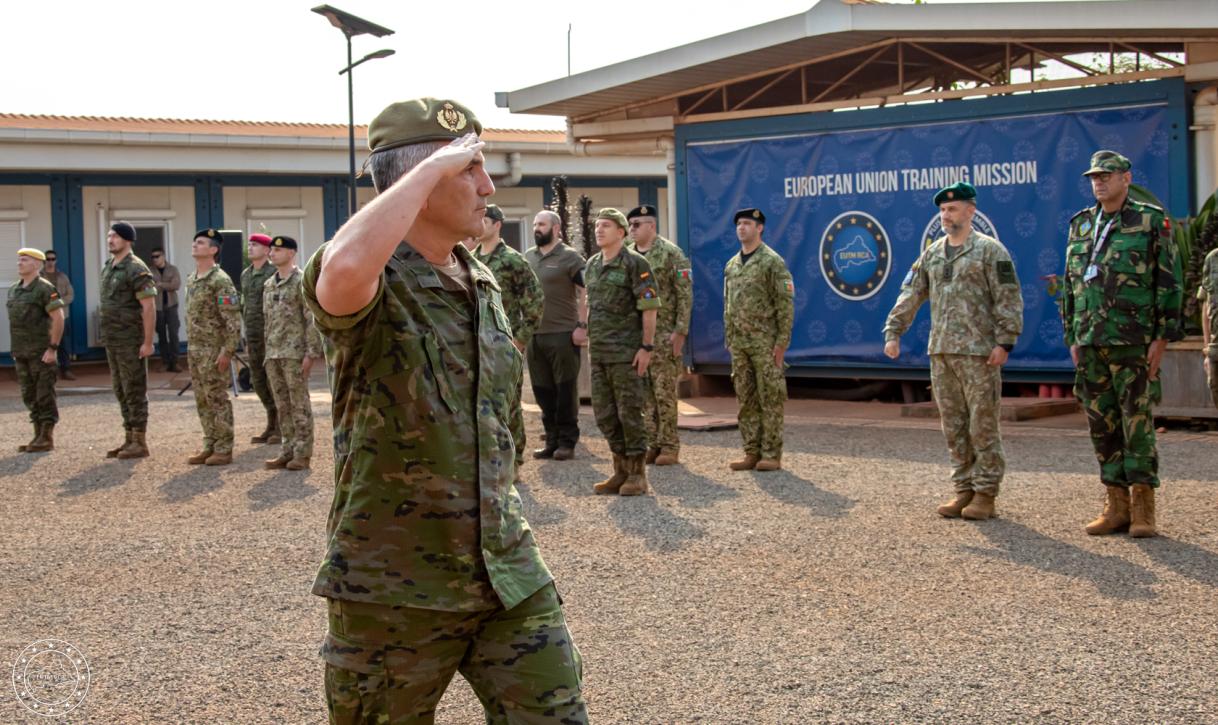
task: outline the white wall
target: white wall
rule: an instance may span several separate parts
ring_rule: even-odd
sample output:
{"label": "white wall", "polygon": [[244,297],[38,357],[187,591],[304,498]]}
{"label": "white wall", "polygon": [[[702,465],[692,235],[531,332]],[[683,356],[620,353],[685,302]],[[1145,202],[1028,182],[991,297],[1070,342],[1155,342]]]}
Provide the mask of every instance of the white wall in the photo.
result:
{"label": "white wall", "polygon": [[248,239],[250,233],[291,236],[299,243],[298,262],[302,267],[312,253],[325,241],[323,189],[319,187],[257,187],[225,186],[223,190],[223,208],[225,228],[242,230]]}
{"label": "white wall", "polygon": [[[0,219],[6,219],[16,233],[12,239],[15,247],[10,250],[6,244],[0,263],[4,268],[0,276],[0,293],[6,300],[10,283],[17,281],[15,250],[24,247],[33,247],[43,250],[50,249],[52,245],[51,210],[50,188],[46,186],[14,186],[0,185]],[[0,319],[0,351],[11,351],[11,341],[8,314],[3,314]]]}

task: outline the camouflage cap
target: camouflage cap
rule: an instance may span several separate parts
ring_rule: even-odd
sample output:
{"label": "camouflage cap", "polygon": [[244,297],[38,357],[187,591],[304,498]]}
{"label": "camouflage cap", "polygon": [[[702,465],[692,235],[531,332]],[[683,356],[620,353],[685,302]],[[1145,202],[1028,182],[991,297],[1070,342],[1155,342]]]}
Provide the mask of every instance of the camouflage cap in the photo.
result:
{"label": "camouflage cap", "polygon": [[602,208],[597,215],[596,219],[604,219],[612,221],[624,230],[628,230],[628,221],[626,217],[622,212],[615,208]]}
{"label": "camouflage cap", "polygon": [[395,103],[385,108],[371,123],[368,130],[368,146],[372,152],[431,141],[451,141],[470,133],[481,134],[483,126],[468,108],[455,101],[425,97],[408,101]]}
{"label": "camouflage cap", "polygon": [[946,187],[937,192],[933,198],[933,202],[936,207],[946,202],[955,201],[964,201],[975,200],[977,195],[975,187],[967,182],[961,181]]}
{"label": "camouflage cap", "polygon": [[1130,170],[1131,166],[1130,160],[1119,153],[1109,150],[1101,150],[1096,152],[1091,156],[1089,169],[1082,174],[1086,176],[1102,173],[1123,172]]}

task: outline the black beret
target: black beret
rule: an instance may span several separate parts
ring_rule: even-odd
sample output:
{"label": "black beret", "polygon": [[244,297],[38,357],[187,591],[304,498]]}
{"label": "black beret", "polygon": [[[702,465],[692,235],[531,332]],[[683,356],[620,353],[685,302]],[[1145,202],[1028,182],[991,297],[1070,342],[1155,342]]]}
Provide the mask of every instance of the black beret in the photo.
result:
{"label": "black beret", "polygon": [[223,243],[223,238],[220,232],[213,228],[207,228],[197,231],[193,238],[198,239],[196,238],[202,237],[207,238],[212,245],[218,247]]}
{"label": "black beret", "polygon": [[124,239],[132,242],[136,241],[136,229],[129,223],[124,221],[120,221],[115,223],[111,226],[111,230],[115,232],[119,236]]}
{"label": "black beret", "polygon": [[369,148],[372,152],[431,141],[452,141],[469,133],[482,134],[482,125],[467,107],[455,101],[427,97],[393,104],[384,109],[369,125],[368,136]]}
{"label": "black beret", "polygon": [[967,182],[962,181],[946,187],[937,192],[933,198],[934,205],[938,206],[945,202],[954,201],[963,201],[974,200],[977,194],[974,186]]}
{"label": "black beret", "polygon": [[284,248],[293,250],[297,250],[298,248],[297,242],[293,238],[285,236],[277,236],[272,239],[271,246],[273,248]]}
{"label": "black beret", "polygon": [[494,221],[501,222],[505,221],[505,216],[500,207],[493,203],[487,205],[485,209],[485,217],[490,218]]}
{"label": "black beret", "polygon": [[658,211],[655,206],[647,205],[642,205],[631,210],[627,215],[627,219],[633,219],[637,217],[654,217],[658,215]]}
{"label": "black beret", "polygon": [[745,208],[737,211],[733,218],[733,223],[737,222],[742,218],[746,218],[761,224],[765,224],[766,218],[764,213],[760,210],[756,208]]}

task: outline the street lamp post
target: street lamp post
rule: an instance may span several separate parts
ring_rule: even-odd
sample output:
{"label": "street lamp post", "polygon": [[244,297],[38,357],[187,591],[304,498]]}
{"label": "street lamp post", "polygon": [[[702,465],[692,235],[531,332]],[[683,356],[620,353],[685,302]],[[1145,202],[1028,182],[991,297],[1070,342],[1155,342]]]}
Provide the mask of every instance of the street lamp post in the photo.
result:
{"label": "street lamp post", "polygon": [[328,5],[321,5],[311,10],[326,17],[332,25],[342,30],[347,42],[347,66],[338,73],[348,75],[349,153],[349,209],[348,218],[356,212],[357,196],[356,191],[353,92],[353,68],[367,61],[392,55],[395,51],[391,49],[385,49],[373,52],[353,63],[352,45],[351,38],[357,35],[369,34],[379,38],[394,34],[394,31]]}

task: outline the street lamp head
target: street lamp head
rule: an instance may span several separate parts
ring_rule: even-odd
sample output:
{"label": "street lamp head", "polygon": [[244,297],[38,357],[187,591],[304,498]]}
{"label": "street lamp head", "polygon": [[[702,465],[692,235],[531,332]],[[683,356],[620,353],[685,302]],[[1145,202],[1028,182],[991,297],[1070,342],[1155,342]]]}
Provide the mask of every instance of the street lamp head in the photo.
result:
{"label": "street lamp head", "polygon": [[384,58],[395,54],[395,49],[381,49],[365,56],[362,60],[368,60]]}
{"label": "street lamp head", "polygon": [[395,34],[394,31],[328,5],[321,5],[311,9],[312,11],[326,17],[333,26],[340,29],[348,38],[363,34],[369,34],[379,37]]}

